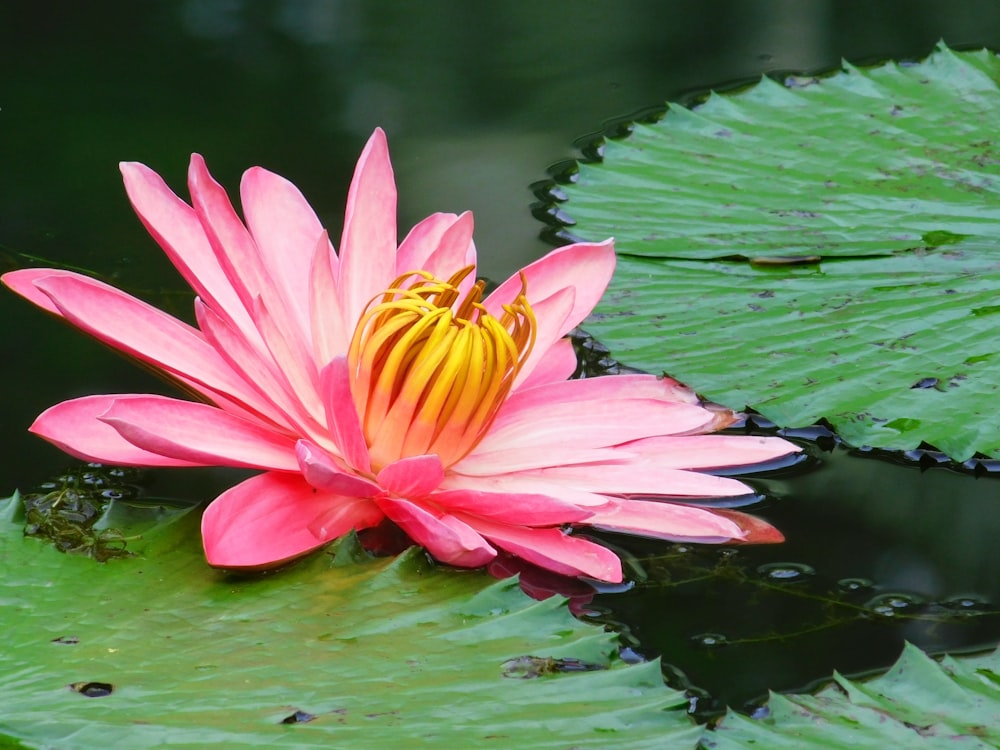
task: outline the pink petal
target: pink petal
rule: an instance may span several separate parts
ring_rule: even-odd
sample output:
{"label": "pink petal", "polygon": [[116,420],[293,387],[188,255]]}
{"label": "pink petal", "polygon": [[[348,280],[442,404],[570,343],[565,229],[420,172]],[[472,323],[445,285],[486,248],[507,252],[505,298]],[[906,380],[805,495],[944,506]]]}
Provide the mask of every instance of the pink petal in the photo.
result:
{"label": "pink petal", "polygon": [[[415,270],[422,269],[441,279],[445,280],[461,269],[476,263],[475,250],[472,241],[474,222],[470,211],[458,216],[451,214],[435,214],[425,219],[414,227],[400,245],[396,258],[396,274],[400,275]],[[463,295],[474,284],[474,274],[469,274],[458,287]]]}
{"label": "pink petal", "polygon": [[[289,181],[260,167],[255,167],[246,171],[241,182],[240,192],[245,219],[263,263],[279,294],[287,300],[292,319],[302,331],[308,331],[310,323],[309,306],[309,272],[318,239],[325,233],[315,213],[297,188]],[[328,256],[336,257],[327,239],[326,250]]]}
{"label": "pink petal", "polygon": [[756,516],[738,511],[726,509],[715,509],[715,513],[729,519],[738,525],[743,533],[743,537],[735,541],[740,544],[753,544],[780,543],[785,541],[784,535],[775,527]]}
{"label": "pink petal", "polygon": [[380,522],[384,516],[370,500],[344,497],[319,490],[305,482],[299,475],[270,472],[255,476],[226,491],[207,507],[202,518],[202,534],[206,557],[211,566],[230,569],[257,569],[279,565],[309,552],[354,529],[368,528]]}
{"label": "pink petal", "polygon": [[[712,414],[700,407],[652,398],[616,398],[612,395],[579,402],[571,392],[569,398],[562,398],[562,392],[578,391],[577,384],[588,380],[559,382],[535,389],[548,391],[552,398],[547,404],[539,402],[524,404],[513,395],[502,408],[489,432],[473,452],[479,455],[516,448],[521,449],[533,446],[543,449],[560,444],[584,449],[611,446],[642,438],[696,430],[711,423]],[[616,378],[596,378],[594,382],[601,380]]]}
{"label": "pink petal", "polygon": [[287,379],[270,356],[265,356],[232,327],[211,308],[195,299],[195,312],[200,329],[210,343],[235,373],[264,400],[271,402],[270,418],[291,431],[319,439],[326,430],[325,424],[320,425],[294,394]]}
{"label": "pink petal", "polygon": [[534,477],[542,487],[551,482],[550,487],[562,485],[586,489],[591,492],[616,495],[646,495],[683,498],[692,497],[724,497],[752,494],[753,490],[743,483],[731,478],[661,467],[653,462],[631,461],[626,457],[621,462],[605,464],[557,466],[532,471],[520,472],[522,476]]}
{"label": "pink petal", "polygon": [[350,467],[357,471],[368,474],[372,472],[371,460],[351,391],[349,369],[345,356],[337,356],[324,369],[321,374],[321,384],[330,432],[338,448]]}
{"label": "pink petal", "polygon": [[599,463],[614,463],[633,455],[620,448],[585,448],[564,441],[546,445],[541,449],[536,445],[529,445],[522,447],[511,447],[498,450],[481,451],[477,449],[452,466],[450,471],[473,477],[487,477],[564,465]]}
{"label": "pink petal", "polygon": [[281,317],[276,317],[272,308],[268,307],[264,298],[257,298],[253,310],[253,317],[275,365],[274,369],[288,383],[295,398],[310,417],[317,422],[322,420],[324,411],[320,393],[319,375],[313,356],[312,342],[303,337],[303,330],[288,328],[293,324]]}
{"label": "pink petal", "polygon": [[173,193],[158,174],[142,164],[123,162],[120,167],[128,197],[143,224],[195,292],[220,315],[253,341],[256,337],[247,311],[219,263],[197,215],[191,207]]}
{"label": "pink petal", "polygon": [[550,346],[546,352],[539,357],[537,363],[529,375],[518,384],[516,392],[519,393],[547,383],[565,381],[575,372],[578,365],[578,359],[570,338],[562,338]]}
{"label": "pink petal", "polygon": [[667,398],[677,401],[694,404],[702,403],[696,393],[692,390],[678,381],[665,375],[661,377],[657,375],[657,379],[663,386],[669,394]]}
{"label": "pink petal", "polygon": [[582,538],[568,535],[557,529],[545,529],[527,528],[477,519],[475,523],[477,530],[498,546],[529,562],[559,574],[573,576],[585,576],[599,580],[615,583],[621,582],[623,577],[620,561],[616,555],[606,548]]}
{"label": "pink petal", "polygon": [[48,296],[68,321],[90,335],[122,352],[186,380],[201,385],[203,392],[219,392],[263,414],[273,413],[273,408],[231,370],[200,332],[164,312],[99,281],[81,276],[54,275],[37,279],[34,284]]}
{"label": "pink petal", "polygon": [[[596,401],[608,399],[656,399],[666,402],[678,402],[697,406],[697,399],[679,398],[675,388],[675,381],[645,374],[623,374],[543,383],[534,388],[523,387],[509,397],[498,416],[498,420],[503,420],[508,412],[517,412],[524,409],[535,408],[556,402],[578,404],[583,408]],[[707,420],[711,417],[706,414],[703,419]]]}
{"label": "pink petal", "polygon": [[206,465],[164,456],[144,450],[127,441],[112,427],[97,418],[103,414],[116,402],[147,398],[138,394],[88,396],[60,403],[51,407],[38,416],[29,430],[52,443],[71,455],[82,460],[119,465],[156,467],[163,466],[184,467]]}
{"label": "pink petal", "polygon": [[399,497],[414,499],[427,495],[438,488],[444,477],[444,470],[439,457],[434,454],[428,454],[400,459],[384,467],[377,475],[378,482],[385,490]]}
{"label": "pink petal", "polygon": [[293,439],[262,424],[235,416],[209,405],[153,395],[114,401],[99,419],[114,428],[124,439],[145,450],[161,455],[201,465],[234,466],[291,471],[298,471]]}
{"label": "pink petal", "polygon": [[[302,398],[307,408],[318,408],[314,382],[310,393],[309,381],[315,379],[316,366],[312,359],[312,342],[305,313],[299,319],[290,311],[291,299],[275,282],[249,232],[240,220],[223,188],[212,178],[202,158],[195,153],[190,162],[189,183],[195,209],[218,260],[266,343],[267,349],[280,365],[280,369],[287,373],[297,395]],[[303,298],[299,304],[304,311],[307,301],[307,288],[304,280],[296,295]],[[311,240],[308,251],[313,252],[318,234]],[[304,279],[306,270],[301,270]]]}
{"label": "pink petal", "polygon": [[446,490],[433,493],[426,499],[448,513],[464,513],[504,523],[528,526],[555,526],[581,521],[592,516],[592,510],[578,507],[557,497],[524,493],[500,493],[469,489],[465,490]]}
{"label": "pink petal", "polygon": [[44,310],[59,317],[63,317],[62,313],[50,297],[39,288],[35,282],[48,277],[88,278],[72,272],[45,268],[28,268],[9,272],[3,275],[0,279],[8,288]]}
{"label": "pink petal", "polygon": [[435,559],[448,564],[463,567],[478,567],[486,564],[495,557],[496,551],[470,526],[448,515],[438,517],[417,505],[406,500],[383,496],[375,499],[381,510],[416,542],[425,548]]}
{"label": "pink petal", "polygon": [[442,490],[460,490],[481,491],[505,494],[534,494],[555,497],[564,502],[586,508],[602,507],[609,502],[609,497],[590,491],[588,488],[551,480],[540,477],[537,471],[501,474],[466,475],[456,472],[454,465],[446,475],[442,485]]}
{"label": "pink petal", "polygon": [[524,362],[515,380],[514,389],[520,389],[525,381],[531,377],[534,370],[549,349],[562,339],[565,333],[564,322],[574,306],[575,290],[569,286],[538,302],[531,301],[536,322],[534,346],[529,356]]}
{"label": "pink petal", "polygon": [[381,129],[375,129],[359,159],[349,191],[340,250],[340,277],[339,282],[344,318],[351,330],[371,299],[389,286],[395,277],[396,229],[396,189],[385,136]]}
{"label": "pink petal", "polygon": [[[676,393],[672,383],[647,375],[623,375],[547,383],[515,392],[502,407],[487,436],[453,469],[467,475],[482,475],[589,462],[625,460],[638,440],[666,434],[687,434],[715,427],[716,413],[693,404],[672,400]],[[623,444],[621,454],[594,453],[592,449]],[[679,441],[670,448],[679,451],[685,443]],[[653,461],[656,450],[643,451]]]}
{"label": "pink petal", "polygon": [[[574,289],[574,303],[555,339],[563,336],[580,323],[593,309],[603,294],[612,276],[616,262],[613,242],[609,240],[601,243],[580,243],[558,248],[522,270],[527,280],[528,298],[533,306],[566,288]],[[493,291],[484,302],[488,310],[495,315],[501,311],[501,305],[513,298],[521,287],[520,274],[515,274]]]}
{"label": "pink petal", "polygon": [[[427,269],[427,264],[430,257],[439,246],[443,235],[454,226],[458,218],[458,214],[439,212],[430,215],[414,225],[399,245],[396,255],[395,272],[397,276],[418,269]],[[455,266],[447,276],[449,276],[462,266]]]}
{"label": "pink petal", "polygon": [[744,538],[745,533],[741,527],[724,515],[704,508],[663,502],[653,502],[637,500],[620,500],[610,509],[598,511],[584,523],[596,528],[681,542],[720,543]]}
{"label": "pink petal", "polygon": [[730,467],[738,467],[748,470],[755,465],[802,451],[799,447],[782,438],[735,435],[711,435],[666,436],[652,437],[630,443],[621,447],[629,452],[643,457],[664,467],[688,469],[720,469]]}
{"label": "pink petal", "polygon": [[210,174],[203,158],[197,154],[192,154],[188,172],[188,182],[194,208],[217,260],[230,284],[238,296],[244,309],[251,313],[256,297],[266,293],[265,289],[269,284],[268,277],[253,239],[237,215],[224,189]]}
{"label": "pink petal", "polygon": [[467,211],[461,215],[442,213],[432,214],[414,226],[399,245],[396,255],[396,275],[420,269],[430,272],[439,278],[447,278],[467,264],[469,246],[472,241],[473,221],[472,214]]}
{"label": "pink petal", "polygon": [[310,267],[309,288],[309,308],[313,350],[315,360],[321,367],[336,356],[346,354],[353,331],[348,331],[343,317],[337,285],[337,256],[328,251],[329,241],[325,232],[317,243]]}
{"label": "pink petal", "polygon": [[296,456],[303,475],[307,482],[315,487],[345,496],[364,498],[373,498],[381,492],[381,486],[355,474],[338,465],[336,461],[319,447],[305,440],[299,440],[296,445]]}
{"label": "pink petal", "polygon": [[753,494],[753,489],[734,479],[662,467],[651,461],[616,450],[621,459],[613,462],[558,466],[502,474],[466,475],[457,471],[458,465],[452,468],[442,485],[442,489],[482,489],[486,491],[541,494],[557,497],[574,504],[589,507],[607,502],[605,495],[639,495],[684,498],[711,497],[728,497]]}

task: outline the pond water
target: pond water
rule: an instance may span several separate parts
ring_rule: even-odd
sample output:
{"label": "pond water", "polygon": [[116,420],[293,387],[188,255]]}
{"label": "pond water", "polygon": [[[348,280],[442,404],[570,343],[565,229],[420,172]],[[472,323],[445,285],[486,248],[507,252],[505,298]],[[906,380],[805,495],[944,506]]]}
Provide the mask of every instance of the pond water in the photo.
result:
{"label": "pond water", "polygon": [[670,684],[692,690],[692,709],[707,716],[727,705],[748,710],[766,698],[766,690],[804,690],[829,677],[833,670],[849,675],[862,675],[889,665],[907,640],[932,653],[969,651],[995,644],[1000,636],[1000,554],[993,541],[1000,530],[1000,484],[997,479],[942,467],[925,469],[886,453],[874,455],[821,441],[803,443],[811,460],[799,466],[759,476],[750,480],[770,498],[755,510],[785,532],[783,545],[738,548],[658,547],[639,540],[614,539],[635,556],[646,578],[628,593],[599,596],[594,603],[602,613],[595,619],[628,629],[628,641],[643,656],[661,655]]}
{"label": "pond water", "polygon": [[[531,184],[546,177],[546,167],[577,155],[572,144],[631,114],[698,90],[745,81],[766,72],[826,70],[843,58],[856,62],[923,57],[940,38],[954,46],[1000,46],[1000,6],[990,2],[885,2],[872,5],[813,2],[544,3],[476,7],[443,3],[205,0],[144,4],[119,1],[53,13],[42,4],[16,0],[0,7],[0,41],[10,62],[0,101],[4,165],[0,186],[0,262],[3,268],[52,264],[86,270],[184,315],[190,306],[182,283],[130,212],[115,165],[120,160],[143,160],[181,190],[189,153],[199,150],[222,183],[235,188],[243,168],[259,163],[296,181],[336,237],[350,173],[363,142],[377,124],[387,129],[401,193],[400,224],[407,227],[432,211],[474,210],[483,273],[498,279],[548,249],[530,212]],[[628,592],[600,595],[593,605],[599,619],[621,629],[632,652],[663,657],[670,682],[692,687],[696,710],[709,713],[722,702],[741,707],[772,689],[803,689],[837,669],[852,675],[884,667],[895,659],[905,638],[933,651],[979,648],[997,641],[1000,625],[989,603],[1000,603],[998,480],[809,442],[810,463],[755,479],[770,499],[758,510],[788,536],[784,546],[731,551],[686,549],[617,538],[610,540],[634,554],[646,578]],[[89,393],[162,390],[159,382],[8,294],[0,295],[4,352],[0,492],[32,488],[66,464],[64,455],[24,432],[36,414],[54,402]],[[217,473],[193,472],[176,491],[186,497],[211,497],[227,484]]]}

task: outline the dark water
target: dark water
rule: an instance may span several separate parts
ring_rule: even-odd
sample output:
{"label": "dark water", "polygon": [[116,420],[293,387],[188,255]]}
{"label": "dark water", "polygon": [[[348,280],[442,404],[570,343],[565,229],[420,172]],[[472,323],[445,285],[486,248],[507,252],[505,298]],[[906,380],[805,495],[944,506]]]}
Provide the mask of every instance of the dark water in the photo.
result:
{"label": "dark water", "polygon": [[994,542],[1000,532],[1000,479],[942,467],[922,469],[918,463],[898,461],[886,453],[875,457],[843,447],[803,442],[811,460],[796,467],[752,478],[751,482],[771,497],[754,510],[785,533],[785,544],[759,547],[700,548],[691,545],[666,547],[636,540],[614,539],[635,557],[645,576],[629,593],[599,596],[594,603],[602,613],[595,619],[627,628],[629,641],[642,656],[661,656],[671,684],[692,689],[697,711],[708,715],[726,705],[745,709],[764,699],[766,690],[804,690],[836,670],[852,676],[886,667],[909,641],[933,653],[972,650],[996,643],[1000,634],[1000,550]]}
{"label": "dark water", "polygon": [[[573,143],[610,122],[689,92],[774,72],[826,70],[843,58],[856,62],[925,55],[940,38],[955,46],[1000,46],[1000,5],[993,2],[758,2],[502,3],[484,6],[444,3],[211,0],[154,3],[102,2],[69,8],[17,0],[0,4],[0,53],[4,59],[0,103],[0,263],[4,269],[52,262],[96,273],[162,305],[184,305],[183,284],[133,218],[115,166],[119,160],[144,160],[181,190],[189,152],[202,152],[220,181],[234,189],[244,167],[259,163],[296,181],[336,237],[350,173],[363,142],[377,124],[387,128],[401,194],[402,227],[435,210],[474,210],[483,272],[500,278],[547,249],[530,214],[531,184],[545,177],[547,166],[574,156]],[[658,654],[715,699],[741,705],[768,688],[800,688],[836,669],[851,673],[883,667],[895,658],[904,637],[933,650],[966,648],[996,640],[997,619],[976,612],[999,598],[997,480],[814,449],[815,462],[807,472],[760,479],[761,488],[775,495],[760,512],[784,529],[789,541],[781,547],[724,553],[628,543],[649,575],[646,584],[599,602],[644,655]],[[23,432],[36,414],[52,403],[88,393],[163,390],[159,382],[5,293],[0,295],[4,361],[0,493],[34,486],[65,464],[62,454]],[[179,495],[208,498],[225,486],[224,476],[210,471],[172,474]],[[707,648],[703,634],[723,635],[729,645]],[[851,591],[845,578],[870,580]]]}

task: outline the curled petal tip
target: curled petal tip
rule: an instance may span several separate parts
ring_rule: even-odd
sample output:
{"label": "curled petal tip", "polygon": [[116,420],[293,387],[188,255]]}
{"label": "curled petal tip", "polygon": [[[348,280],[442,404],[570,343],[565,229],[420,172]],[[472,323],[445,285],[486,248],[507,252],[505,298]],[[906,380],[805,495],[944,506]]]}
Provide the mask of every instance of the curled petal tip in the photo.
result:
{"label": "curled petal tip", "polygon": [[776,527],[756,516],[738,511],[723,509],[714,509],[713,513],[731,520],[744,532],[742,537],[733,539],[732,544],[775,544],[785,542],[785,537]]}

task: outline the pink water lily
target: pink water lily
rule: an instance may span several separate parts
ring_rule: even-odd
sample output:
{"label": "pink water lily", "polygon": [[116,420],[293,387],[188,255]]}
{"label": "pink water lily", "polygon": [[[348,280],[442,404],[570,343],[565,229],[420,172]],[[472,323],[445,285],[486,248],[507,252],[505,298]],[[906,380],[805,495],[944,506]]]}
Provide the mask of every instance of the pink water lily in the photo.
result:
{"label": "pink water lily", "polygon": [[189,172],[190,205],[175,195],[155,172],[137,162],[120,165],[128,195],[140,219],[195,291],[196,328],[102,282],[61,269],[25,269],[5,274],[2,282],[32,302],[172,379],[198,401],[140,394],[87,396],[57,404],[40,415],[30,429],[78,458],[112,464],[144,466],[236,466],[263,470],[215,498],[202,517],[205,557],[213,567],[254,569],[285,563],[341,536],[391,520],[444,564],[484,566],[502,550],[557,573],[616,582],[622,579],[621,561],[609,549],[572,532],[581,526],[696,542],[781,541],[780,533],[762,521],[738,512],[712,510],[669,500],[741,495],[752,491],[739,481],[698,471],[754,464],[798,450],[780,439],[710,434],[733,421],[732,413],[704,408],[690,391],[668,379],[638,374],[568,381],[577,361],[566,335],[592,310],[610,280],[615,261],[612,243],[580,243],[555,250],[488,293],[476,279],[472,216],[440,213],[427,218],[396,242],[396,190],[384,134],[377,129],[362,153],[350,188],[339,254],[301,193],[287,180],[256,166],[246,172],[241,183],[242,221],[199,155],[192,156]]}

